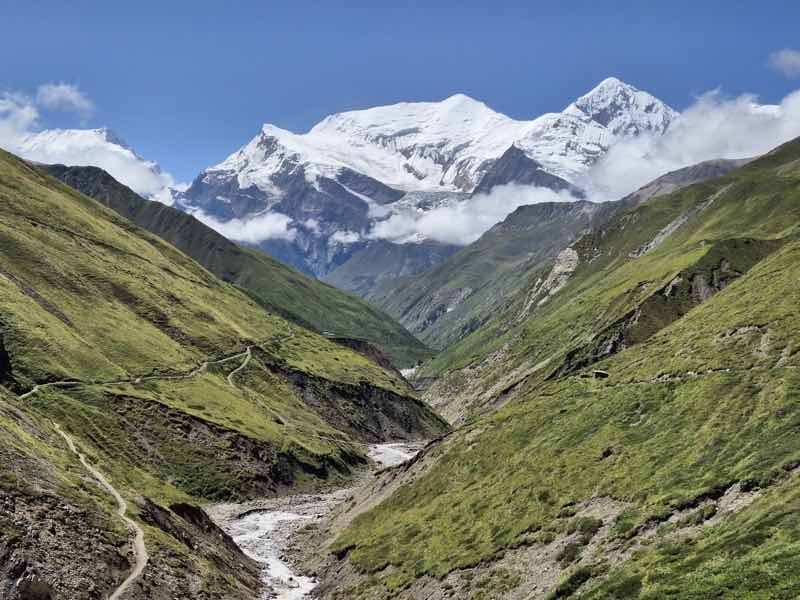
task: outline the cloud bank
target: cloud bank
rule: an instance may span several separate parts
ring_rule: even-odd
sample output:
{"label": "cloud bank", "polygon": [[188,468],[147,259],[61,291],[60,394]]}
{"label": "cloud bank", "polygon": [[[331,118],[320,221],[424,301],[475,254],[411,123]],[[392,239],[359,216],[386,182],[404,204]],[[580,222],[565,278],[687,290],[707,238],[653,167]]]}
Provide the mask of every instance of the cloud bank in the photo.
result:
{"label": "cloud bank", "polygon": [[84,122],[93,116],[95,108],[94,103],[77,86],[61,82],[57,84],[53,83],[47,83],[39,86],[37,90],[36,100],[39,105],[45,108],[53,110],[62,110],[76,112]]}
{"label": "cloud bank", "polygon": [[263,213],[245,220],[236,218],[225,221],[221,221],[199,209],[191,209],[187,212],[203,223],[229,239],[254,244],[270,239],[277,239],[290,241],[295,238],[296,230],[291,227],[293,222],[291,218],[284,214],[273,212]]}
{"label": "cloud bank", "polygon": [[618,142],[578,184],[589,192],[589,199],[599,201],[617,199],[668,172],[709,160],[756,157],[791,139],[800,136],[800,90],[789,94],[777,105],[761,105],[753,95],[744,95],[734,98],[726,98],[718,91],[712,91],[701,96],[674,122],[663,136],[642,136]]}
{"label": "cloud bank", "polygon": [[558,193],[546,188],[523,186],[511,184],[494,188],[490,194],[481,194],[462,201],[456,200],[425,212],[410,210],[393,214],[387,219],[377,222],[370,234],[372,239],[385,239],[398,242],[428,239],[451,244],[466,245],[475,241],[486,231],[520,206],[548,202],[566,202],[576,200],[573,196],[565,192]]}

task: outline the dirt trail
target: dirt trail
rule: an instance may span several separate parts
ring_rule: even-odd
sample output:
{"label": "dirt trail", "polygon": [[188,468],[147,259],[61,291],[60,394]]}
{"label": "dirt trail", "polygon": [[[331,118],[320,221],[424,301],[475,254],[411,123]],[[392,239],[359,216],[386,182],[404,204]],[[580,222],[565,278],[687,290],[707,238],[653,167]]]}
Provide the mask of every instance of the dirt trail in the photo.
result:
{"label": "dirt trail", "polygon": [[269,342],[281,344],[294,337],[294,332],[279,339],[268,339],[254,344],[248,345],[244,351],[212,361],[205,361],[187,373],[171,375],[153,375],[107,381],[98,381],[86,382],[78,380],[62,380],[34,385],[30,390],[19,395],[18,399],[25,399],[48,387],[65,387],[65,388],[90,385],[134,385],[149,381],[181,380],[193,378],[207,370],[209,366],[219,364],[238,359],[243,359],[242,363],[227,376],[228,384],[235,386],[233,377],[248,365],[252,357],[252,349],[256,346]]}
{"label": "dirt trail", "polygon": [[129,575],[115,591],[109,596],[109,600],[116,600],[140,577],[146,566],[149,558],[144,540],[144,532],[133,520],[126,516],[127,505],[125,500],[100,472],[89,463],[85,456],[78,450],[70,436],[62,430],[60,426],[54,422],[54,428],[65,440],[70,451],[76,455],[82,464],[102,488],[113,496],[117,504],[117,514],[122,519],[133,536],[134,565]]}
{"label": "dirt trail", "polygon": [[[142,574],[149,560],[149,556],[144,539],[144,533],[140,526],[126,515],[127,503],[121,495],[99,471],[89,463],[84,454],[79,451],[70,435],[63,431],[58,423],[53,422],[55,430],[65,441],[70,451],[76,455],[84,467],[104,490],[113,496],[117,504],[117,513],[133,536],[134,565],[129,575],[115,591],[109,596],[108,600],[118,600],[126,591]],[[64,380],[34,385],[30,390],[18,396],[19,399],[25,399],[48,387],[74,387],[84,385],[115,385],[140,384],[145,381],[190,379],[206,371],[210,365],[221,364],[232,360],[243,359],[241,364],[226,377],[229,385],[236,386],[233,377],[248,365],[252,357],[252,348],[264,342],[259,342],[248,346],[244,351],[212,361],[205,361],[187,373],[172,375],[155,375],[101,382],[85,382],[77,380]],[[292,338],[295,334],[291,333],[274,341],[282,343]]]}
{"label": "dirt trail", "polygon": [[248,364],[252,358],[252,354],[251,350],[252,346],[248,346],[244,355],[244,359],[242,363],[227,376],[227,380],[230,385],[235,387],[234,376],[245,368]]}

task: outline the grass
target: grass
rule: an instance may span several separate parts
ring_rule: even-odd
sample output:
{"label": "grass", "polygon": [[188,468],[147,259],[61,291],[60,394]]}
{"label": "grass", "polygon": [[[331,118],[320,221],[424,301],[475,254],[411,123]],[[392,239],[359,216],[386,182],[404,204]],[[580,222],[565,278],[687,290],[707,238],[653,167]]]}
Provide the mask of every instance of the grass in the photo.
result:
{"label": "grass", "polygon": [[304,327],[320,332],[331,332],[339,336],[366,340],[380,349],[400,367],[409,366],[432,354],[427,348],[390,317],[357,297],[298,272],[256,250],[238,246],[191,216],[171,207],[145,200],[100,169],[93,167],[69,167],[55,165],[40,167],[46,172],[92,197],[144,229],[153,233],[185,253],[220,278],[235,285],[266,309]]}
{"label": "grass", "polygon": [[[438,390],[445,396],[453,389],[451,402],[474,406],[470,412],[478,415],[493,394],[500,393],[494,386],[509,387],[525,378],[533,365],[550,362],[532,378],[542,380],[558,367],[569,353],[588,344],[601,332],[656,295],[678,274],[688,277],[699,271],[706,272],[723,253],[744,271],[766,254],[800,232],[800,203],[796,177],[776,175],[771,165],[757,161],[720,179],[691,186],[620,215],[599,233],[583,237],[574,246],[582,258],[577,271],[558,295],[537,308],[522,322],[517,321],[527,296],[524,290],[493,321],[423,365],[417,375],[421,378],[440,378]],[[653,251],[635,260],[629,255],[654,238],[660,229],[717,193],[716,201],[697,218],[691,220]],[[502,361],[492,361],[488,357],[504,348]],[[684,313],[690,306],[676,306],[670,309]],[[461,370],[472,365],[473,371],[465,375]],[[752,248],[746,247],[746,240],[753,240]],[[650,335],[658,327],[652,327],[645,335]]]}
{"label": "grass", "polygon": [[[721,180],[686,189],[617,219],[602,237],[600,260],[585,264],[569,285],[522,325],[519,334],[488,342],[491,332],[476,335],[483,356],[510,340],[507,358],[482,373],[484,389],[525,359],[532,363],[578,346],[662,289],[676,274],[698,272],[726,257],[746,270],[713,297],[641,336],[637,343],[593,366],[611,373],[608,379],[532,376],[521,382],[513,401],[496,412],[474,419],[432,451],[437,460],[377,507],[357,517],[336,542],[334,551],[347,549],[351,565],[397,593],[422,576],[443,577],[453,570],[478,565],[563,517],[560,509],[600,495],[630,503],[612,531],[624,538],[650,519],[657,519],[735,482],[778,482],[800,458],[797,336],[800,326],[796,295],[800,245],[795,239],[800,218],[800,195],[797,177],[778,177],[771,165],[756,163]],[[769,492],[774,520],[760,503],[727,524],[714,527],[695,544],[646,549],[630,566],[611,573],[594,598],[641,593],[641,597],[711,598],[711,589],[731,590],[729,597],[795,597],[798,585],[796,552],[800,523],[791,514],[796,501],[788,482]],[[678,215],[722,188],[727,189],[708,210],[653,252],[634,260],[628,256]],[[455,368],[477,359],[451,352]],[[459,349],[478,352],[478,342],[470,340]],[[732,562],[713,557],[715,549]],[[759,584],[772,595],[758,595]],[[755,583],[745,583],[745,574],[752,574]],[[391,578],[381,575],[391,566]]]}
{"label": "grass", "polygon": [[[265,491],[254,484],[259,478],[287,484],[300,478],[323,479],[341,474],[364,453],[348,436],[327,424],[303,399],[281,370],[346,386],[364,386],[408,396],[412,392],[401,378],[358,353],[270,312],[235,286],[222,282],[171,245],[133,225],[113,211],[49,177],[7,153],[0,154],[0,252],[4,258],[0,271],[0,324],[3,346],[11,358],[11,375],[7,384],[19,393],[45,381],[72,379],[88,383],[71,391],[50,388],[30,398],[31,405],[51,418],[57,417],[79,440],[101,443],[107,458],[119,454],[137,456],[121,470],[110,463],[110,473],[125,474],[130,465],[140,467],[161,482],[174,478],[177,490],[200,498],[222,497],[233,490],[238,495]],[[125,419],[145,419],[140,411],[160,405],[190,428],[214,427],[250,444],[261,445],[277,472],[267,477],[252,466],[231,468],[239,460],[228,450],[223,460],[184,440],[159,459],[137,455],[125,440],[134,433]],[[202,362],[241,352],[248,345],[255,347],[254,358],[232,387],[225,378],[241,361],[220,364],[189,380],[151,381],[129,386],[103,386],[90,384],[162,373],[188,373]],[[170,419],[153,417],[151,436],[160,445],[171,444]],[[155,481],[148,482],[155,495],[167,495]],[[426,426],[442,427],[432,413]],[[199,486],[205,461],[209,466],[205,481]],[[129,411],[127,415],[117,414],[118,405]]]}

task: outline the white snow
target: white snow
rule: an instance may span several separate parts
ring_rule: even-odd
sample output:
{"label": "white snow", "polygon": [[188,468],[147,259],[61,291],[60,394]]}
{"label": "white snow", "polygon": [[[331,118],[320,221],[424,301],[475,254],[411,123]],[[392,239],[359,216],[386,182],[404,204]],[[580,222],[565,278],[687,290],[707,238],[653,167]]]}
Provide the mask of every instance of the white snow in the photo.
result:
{"label": "white snow", "polygon": [[8,149],[26,159],[46,164],[63,164],[71,166],[97,166],[107,171],[119,181],[143,196],[171,204],[173,200],[170,188],[176,187],[174,180],[168,173],[163,172],[156,162],[147,160],[140,156],[114,132],[107,128],[97,129],[51,129],[33,133],[26,133],[17,138],[8,141]]}
{"label": "white snow", "polygon": [[601,157],[616,140],[646,132],[662,133],[678,114],[654,97],[614,78],[609,78],[558,113],[545,114],[531,121],[514,120],[463,94],[457,94],[439,102],[408,102],[329,115],[305,134],[297,134],[266,123],[255,138],[220,164],[207,169],[207,173],[225,173],[236,177],[241,189],[253,185],[270,194],[281,196],[271,176],[279,172],[301,168],[312,184],[321,176],[335,178],[343,167],[356,171],[397,189],[423,192],[472,191],[488,165],[514,144],[555,174],[572,181]]}
{"label": "white snow", "polygon": [[406,442],[390,443],[374,445],[370,446],[368,453],[371,459],[380,465],[381,467],[386,468],[398,465],[414,457],[420,451],[420,445]]}

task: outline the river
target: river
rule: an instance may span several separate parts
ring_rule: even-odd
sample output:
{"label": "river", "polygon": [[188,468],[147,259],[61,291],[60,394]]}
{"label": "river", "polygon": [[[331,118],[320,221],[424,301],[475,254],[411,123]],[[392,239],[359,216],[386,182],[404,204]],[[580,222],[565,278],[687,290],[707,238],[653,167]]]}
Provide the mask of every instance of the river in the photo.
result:
{"label": "river", "polygon": [[[299,528],[319,520],[344,501],[352,494],[352,489],[344,488],[330,493],[299,495],[252,501],[242,504],[220,504],[206,509],[213,520],[229,534],[245,553],[263,565],[262,579],[266,589],[259,600],[299,600],[307,598],[317,583],[315,579],[297,573],[283,555],[291,537]],[[379,469],[398,465],[416,455],[423,444],[403,442],[371,445],[368,454]]]}

